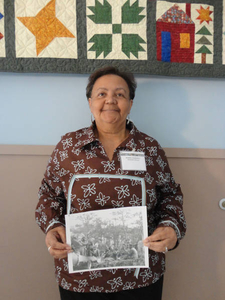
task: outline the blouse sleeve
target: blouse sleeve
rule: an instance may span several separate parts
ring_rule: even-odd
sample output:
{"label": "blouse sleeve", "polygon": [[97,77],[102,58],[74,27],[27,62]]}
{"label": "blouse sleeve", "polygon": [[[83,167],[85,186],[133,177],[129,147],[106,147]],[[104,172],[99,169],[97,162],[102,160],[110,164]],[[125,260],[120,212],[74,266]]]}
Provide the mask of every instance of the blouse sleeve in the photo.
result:
{"label": "blouse sleeve", "polygon": [[183,211],[183,195],[179,184],[176,183],[171,172],[168,161],[165,154],[164,150],[158,145],[158,154],[156,158],[156,183],[157,199],[158,199],[156,207],[156,219],[159,227],[169,226],[173,228],[177,234],[178,242],[184,237],[186,230],[186,224],[185,217]]}
{"label": "blouse sleeve", "polygon": [[65,226],[66,201],[64,193],[64,182],[61,182],[60,177],[57,173],[60,169],[59,159],[58,158],[59,146],[60,142],[56,147],[51,156],[49,160],[45,174],[40,187],[38,195],[39,197],[39,201],[36,208],[35,215],[37,224],[41,228],[43,232],[47,233],[49,230],[62,225]]}

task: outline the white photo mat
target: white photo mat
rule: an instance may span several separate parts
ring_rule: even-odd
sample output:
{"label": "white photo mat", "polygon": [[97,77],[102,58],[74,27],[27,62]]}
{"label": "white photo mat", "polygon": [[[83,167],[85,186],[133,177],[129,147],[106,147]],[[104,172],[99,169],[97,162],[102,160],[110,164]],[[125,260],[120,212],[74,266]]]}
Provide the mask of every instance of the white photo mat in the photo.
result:
{"label": "white photo mat", "polygon": [[132,268],[145,268],[149,267],[148,248],[144,246],[142,241],[148,236],[147,223],[147,210],[146,206],[135,206],[129,207],[98,210],[91,211],[66,215],[66,235],[67,243],[72,246],[73,252],[68,254],[69,273],[72,273],[105,269]]}

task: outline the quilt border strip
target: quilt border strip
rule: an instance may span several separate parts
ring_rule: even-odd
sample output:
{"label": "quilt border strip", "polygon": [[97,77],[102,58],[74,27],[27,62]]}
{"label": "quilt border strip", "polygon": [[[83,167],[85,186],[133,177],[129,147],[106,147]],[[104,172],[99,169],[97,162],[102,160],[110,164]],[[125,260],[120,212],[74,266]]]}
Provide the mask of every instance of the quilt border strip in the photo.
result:
{"label": "quilt border strip", "polygon": [[[225,77],[225,64],[223,64],[223,55],[225,55],[223,48],[223,22],[225,17],[223,11],[224,0],[195,0],[173,1],[168,0],[164,2],[178,3],[202,4],[210,6],[214,6],[213,19],[214,26],[213,47],[214,51],[213,56],[213,63],[205,63],[207,64],[195,63],[171,62],[157,60],[156,17],[157,1],[151,0],[146,0],[147,7],[146,12],[146,20],[147,59],[140,60],[138,59],[88,59],[87,54],[87,44],[86,7],[86,0],[76,0],[76,11],[79,12],[76,16],[77,32],[77,58],[53,58],[45,57],[25,58],[16,56],[15,18],[15,0],[4,0],[5,48],[5,57],[0,57],[0,71],[5,72],[38,73],[91,73],[97,68],[107,65],[114,65],[137,74],[144,74],[166,76],[193,77],[206,77],[210,78],[217,77]],[[121,30],[117,24],[116,30]]]}

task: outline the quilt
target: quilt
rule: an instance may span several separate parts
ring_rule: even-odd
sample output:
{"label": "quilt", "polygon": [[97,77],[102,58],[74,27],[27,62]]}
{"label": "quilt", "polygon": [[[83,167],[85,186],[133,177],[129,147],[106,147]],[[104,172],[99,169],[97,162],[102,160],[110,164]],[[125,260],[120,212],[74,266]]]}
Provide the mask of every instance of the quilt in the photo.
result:
{"label": "quilt", "polygon": [[180,1],[132,0],[0,0],[0,71],[11,72],[91,73],[97,68],[107,65],[114,65],[134,73],[167,76],[204,77],[225,77],[225,0],[184,0]]}

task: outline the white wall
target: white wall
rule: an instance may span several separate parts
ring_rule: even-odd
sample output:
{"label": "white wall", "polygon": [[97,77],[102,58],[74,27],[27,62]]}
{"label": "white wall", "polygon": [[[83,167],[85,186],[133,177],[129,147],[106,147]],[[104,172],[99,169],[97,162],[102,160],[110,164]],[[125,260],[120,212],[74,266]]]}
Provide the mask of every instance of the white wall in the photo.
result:
{"label": "white wall", "polygon": [[[137,75],[138,87],[131,114],[131,118],[139,129],[156,138],[163,147],[196,148],[225,148],[225,79],[206,79],[162,77]],[[90,124],[90,114],[85,94],[88,75],[38,74],[0,73],[0,144],[55,145],[59,140],[61,135],[67,132],[72,131]]]}

